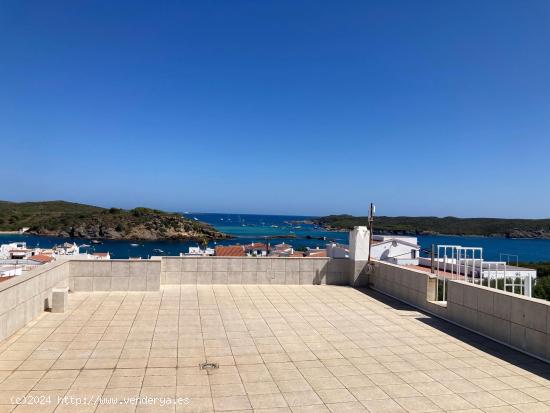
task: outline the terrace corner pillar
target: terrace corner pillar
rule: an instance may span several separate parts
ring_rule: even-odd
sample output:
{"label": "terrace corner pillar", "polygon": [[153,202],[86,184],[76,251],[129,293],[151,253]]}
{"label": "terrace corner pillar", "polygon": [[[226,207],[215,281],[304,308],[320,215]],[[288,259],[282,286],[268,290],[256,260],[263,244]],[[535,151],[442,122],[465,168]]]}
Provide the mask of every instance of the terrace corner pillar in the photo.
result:
{"label": "terrace corner pillar", "polygon": [[368,273],[369,245],[370,233],[366,226],[356,226],[349,234],[349,258],[350,256],[349,284],[354,287],[367,287],[368,283]]}

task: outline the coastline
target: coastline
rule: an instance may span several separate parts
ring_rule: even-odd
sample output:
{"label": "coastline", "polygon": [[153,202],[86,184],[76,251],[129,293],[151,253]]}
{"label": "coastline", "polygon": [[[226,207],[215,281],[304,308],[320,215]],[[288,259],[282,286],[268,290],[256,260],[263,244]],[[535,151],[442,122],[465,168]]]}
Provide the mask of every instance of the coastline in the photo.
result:
{"label": "coastline", "polygon": [[[246,224],[254,225],[243,227],[237,224],[231,228],[220,226],[217,231],[222,230],[233,238],[229,239],[208,242],[209,247],[214,248],[218,245],[244,244],[252,242],[265,242],[265,236],[271,237],[271,243],[285,242],[292,245],[296,248],[323,248],[332,238],[334,242],[348,244],[347,231],[330,232],[308,226],[298,230],[294,229],[295,233],[288,234],[283,221],[288,220],[289,216],[258,216],[253,218],[227,214],[215,216],[208,216],[197,214],[197,218],[215,227],[227,222],[229,217],[234,222],[241,222],[240,217],[246,219]],[[418,235],[418,243],[424,248],[428,248],[432,244],[460,244],[466,246],[480,246],[484,248],[484,255],[487,259],[500,260],[499,253],[517,254],[522,262],[545,262],[550,261],[550,240],[542,239],[517,239],[477,236],[470,236],[450,235],[446,237],[438,235]],[[135,241],[135,245],[131,245],[133,241],[118,239],[104,239],[100,245],[90,245],[90,251],[101,252],[110,252],[113,258],[141,257],[145,259],[154,255],[178,256],[182,253],[187,253],[189,247],[195,247],[199,244],[195,241],[169,239],[162,241]],[[25,234],[0,234],[0,243],[20,241],[25,242],[30,246],[39,246],[43,248],[48,248],[66,241],[73,242],[71,238],[59,238],[46,235]],[[84,243],[89,244],[87,240],[83,238],[73,239],[78,244]],[[294,235],[296,238],[278,238],[282,235]],[[324,236],[328,240],[320,240]],[[277,229],[271,226],[278,225]],[[161,249],[162,253],[155,251]]]}
{"label": "coastline", "polygon": [[[411,236],[413,237],[424,236],[431,236],[454,237],[466,237],[489,238],[498,238],[514,240],[550,240],[550,236],[522,237],[511,237],[503,233],[487,234],[454,234],[450,233],[426,232],[421,232],[415,233],[415,232],[389,231],[384,231],[378,232],[375,227],[374,234],[375,235]],[[350,229],[320,225],[320,227],[327,231],[334,232],[349,232]]]}
{"label": "coastline", "polygon": [[142,242],[201,242],[204,238],[209,242],[214,241],[229,240],[235,238],[233,235],[227,234],[223,234],[223,236],[217,237],[192,237],[194,236],[186,237],[150,238],[119,238],[97,237],[68,236],[57,234],[48,234],[29,232],[23,232],[23,233],[16,231],[12,232],[4,231],[0,231],[0,235],[20,235],[32,237],[50,238],[69,239],[73,239],[85,241],[96,240],[100,241],[125,242],[137,241]]}

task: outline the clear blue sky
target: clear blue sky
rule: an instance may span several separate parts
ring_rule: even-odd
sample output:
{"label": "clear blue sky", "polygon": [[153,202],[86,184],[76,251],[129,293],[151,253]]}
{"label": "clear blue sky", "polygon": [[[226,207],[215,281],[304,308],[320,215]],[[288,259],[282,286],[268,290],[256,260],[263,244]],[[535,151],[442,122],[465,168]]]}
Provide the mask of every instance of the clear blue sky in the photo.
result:
{"label": "clear blue sky", "polygon": [[515,217],[550,217],[550,4],[549,0],[435,1],[196,1],[37,1],[5,0],[0,3],[0,127],[1,173],[0,198],[14,201],[62,199],[107,206],[132,207],[140,205],[172,210],[306,214],[350,213],[364,215],[371,200],[383,215],[437,215]]}

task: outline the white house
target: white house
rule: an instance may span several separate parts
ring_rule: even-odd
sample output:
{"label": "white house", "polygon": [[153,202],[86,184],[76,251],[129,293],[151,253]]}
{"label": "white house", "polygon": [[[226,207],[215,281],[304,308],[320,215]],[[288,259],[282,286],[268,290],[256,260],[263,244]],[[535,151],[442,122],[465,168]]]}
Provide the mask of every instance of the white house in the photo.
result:
{"label": "white house", "polygon": [[292,245],[284,243],[279,243],[281,244],[277,244],[270,248],[269,253],[269,255],[274,256],[290,256],[294,253],[294,249]]}
{"label": "white house", "polygon": [[26,258],[31,255],[32,250],[27,249],[25,242],[13,242],[15,243],[4,244],[0,245],[0,259],[22,259]]}
{"label": "white house", "polygon": [[54,249],[55,254],[58,255],[79,255],[80,253],[80,248],[74,242],[73,244],[65,242],[64,244],[60,246],[56,246]]}
{"label": "white house", "polygon": [[188,252],[189,253],[180,253],[180,256],[211,256],[215,255],[215,250],[212,248],[205,248],[204,250],[197,246],[195,247],[189,247]]}
{"label": "white house", "polygon": [[417,238],[408,236],[380,235],[373,235],[371,249],[371,257],[375,259],[401,265],[419,265],[419,260],[420,247],[417,243]]}
{"label": "white house", "polygon": [[[385,235],[373,235],[372,239],[370,255],[372,259],[391,262],[392,263],[402,265],[419,265],[419,257],[420,247],[417,243],[417,237],[412,237]],[[333,258],[349,258],[355,254],[356,260],[358,255],[363,260],[368,260],[368,230],[359,227],[350,233],[350,246],[336,243],[331,243],[326,245],[327,256]]]}
{"label": "white house", "polygon": [[22,266],[14,265],[0,265],[0,277],[10,277],[20,275],[22,274]]}
{"label": "white house", "polygon": [[246,255],[251,256],[267,256],[268,250],[267,244],[255,242],[254,243],[248,244],[244,246],[244,248]]}
{"label": "white house", "polygon": [[326,244],[326,246],[327,256],[333,258],[349,258],[349,248],[347,245],[336,243],[332,243]]}

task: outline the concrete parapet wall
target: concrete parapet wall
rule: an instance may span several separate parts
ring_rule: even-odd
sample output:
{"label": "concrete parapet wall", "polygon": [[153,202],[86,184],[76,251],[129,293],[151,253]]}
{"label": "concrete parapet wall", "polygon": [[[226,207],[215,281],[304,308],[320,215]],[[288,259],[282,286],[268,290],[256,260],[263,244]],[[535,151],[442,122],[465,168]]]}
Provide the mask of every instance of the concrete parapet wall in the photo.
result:
{"label": "concrete parapet wall", "polygon": [[[69,287],[71,291],[159,291],[161,284],[297,284],[309,285],[316,284],[349,285],[361,266],[348,259],[311,258],[201,257],[160,257],[150,260],[61,260],[41,266],[25,274],[0,283],[0,341],[23,327],[50,306],[53,287]],[[461,326],[477,332],[519,350],[550,362],[550,302],[534,299],[460,281],[448,281],[448,302],[440,303],[435,302],[436,278],[429,273],[384,262],[374,262],[374,269],[368,276],[369,287]]]}
{"label": "concrete parapet wall", "polygon": [[23,327],[39,315],[46,309],[50,307],[52,298],[52,289],[56,287],[67,287],[69,283],[69,266],[67,261],[58,261],[44,265],[32,270],[25,274],[0,283],[0,340],[4,339]]}
{"label": "concrete parapet wall", "polygon": [[317,258],[280,258],[258,257],[162,257],[161,284],[177,285],[182,284],[297,284],[313,285],[315,284],[348,285],[349,260],[345,259]]}
{"label": "concrete parapet wall", "polygon": [[69,287],[71,291],[156,291],[160,291],[161,262],[159,258],[154,260],[72,260],[69,262],[70,266],[70,272]]}
{"label": "concrete parapet wall", "polygon": [[447,313],[450,320],[517,349],[546,360],[550,362],[550,302],[467,283],[463,281],[450,281],[448,285],[448,292]]}
{"label": "concrete parapet wall", "polygon": [[397,265],[376,261],[374,271],[369,277],[369,284],[372,288],[390,295],[400,300],[418,307],[427,309],[432,308],[427,305],[427,301],[435,299],[435,292],[436,278],[425,272]]}
{"label": "concrete parapet wall", "polygon": [[369,277],[369,287],[461,326],[531,355],[550,362],[550,302],[531,298],[465,282],[452,280],[448,282],[448,300],[446,304],[435,302],[435,288],[436,278],[428,273],[384,262],[376,262],[374,271]]}

